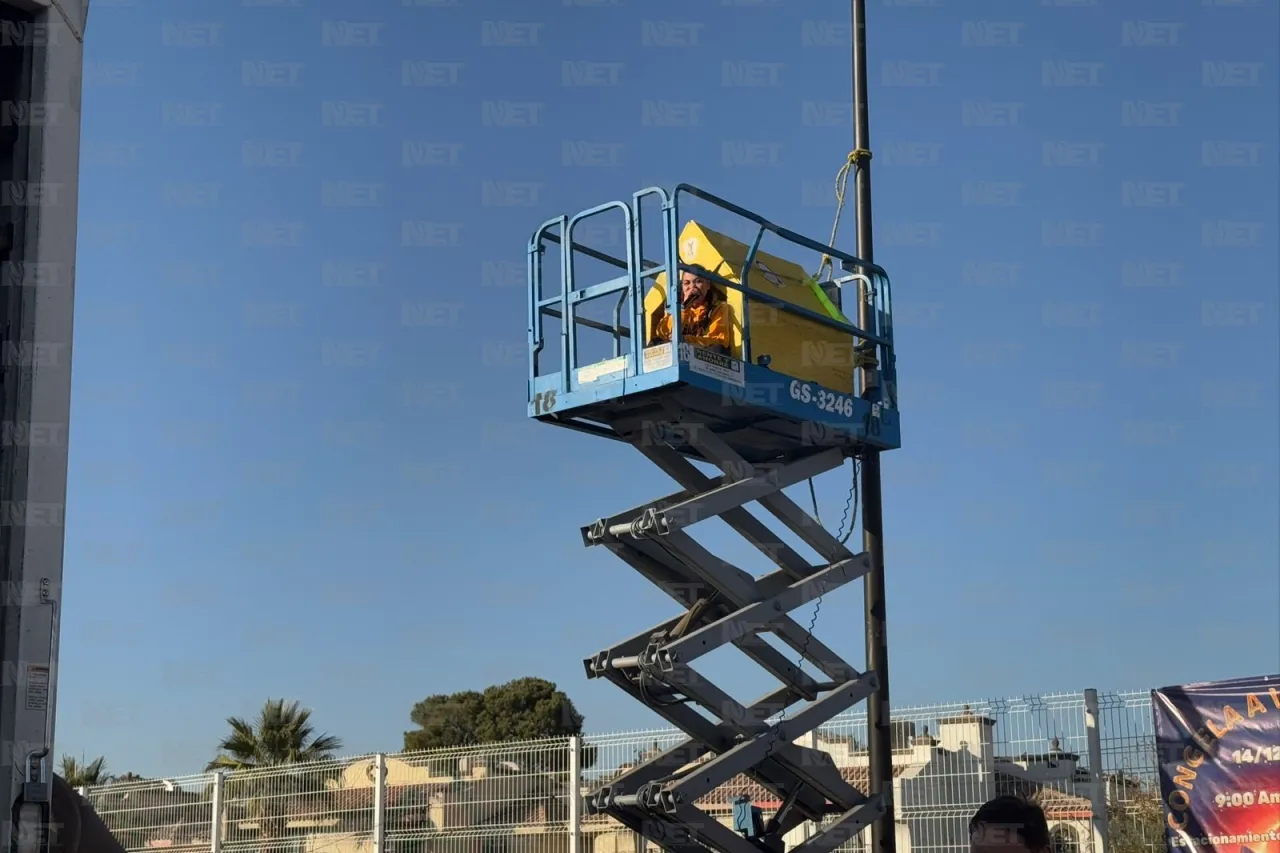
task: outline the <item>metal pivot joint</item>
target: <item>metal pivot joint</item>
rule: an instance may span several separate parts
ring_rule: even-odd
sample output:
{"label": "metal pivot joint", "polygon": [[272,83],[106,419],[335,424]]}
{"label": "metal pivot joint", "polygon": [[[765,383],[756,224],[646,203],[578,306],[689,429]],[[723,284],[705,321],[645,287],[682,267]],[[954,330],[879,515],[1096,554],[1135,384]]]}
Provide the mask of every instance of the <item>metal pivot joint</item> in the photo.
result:
{"label": "metal pivot joint", "polygon": [[[680,743],[631,767],[586,796],[584,814],[610,816],[671,853],[781,853],[784,836],[808,820],[821,827],[791,849],[803,853],[829,853],[887,813],[887,799],[858,790],[844,777],[827,752],[798,745],[797,740],[872,695],[881,682],[876,672],[860,672],[793,620],[789,613],[867,574],[873,568],[869,554],[853,554],[785,494],[782,489],[841,466],[845,455],[837,448],[763,466],[752,465],[711,429],[685,430],[701,458],[718,466],[725,476],[709,479],[681,453],[652,440],[653,422],[613,425],[620,435],[678,483],[683,491],[595,522],[582,530],[584,545],[606,547],[682,605],[682,614],[599,652],[584,662],[588,678],[605,678],[656,712],[688,736]],[[693,667],[702,657],[728,644],[737,648],[773,676],[781,686],[744,705]],[[759,579],[711,553],[688,534],[689,526],[718,517],[760,551],[777,569]],[[758,836],[741,835],[703,810],[709,802],[731,799],[744,778],[761,790],[755,794],[779,803]],[[820,556],[824,563],[813,566],[744,507],[754,501]],[[681,426],[683,413],[668,405],[662,418],[666,426]],[[785,654],[762,637],[767,631],[792,652]],[[804,661],[821,675],[815,678],[800,669]]]}

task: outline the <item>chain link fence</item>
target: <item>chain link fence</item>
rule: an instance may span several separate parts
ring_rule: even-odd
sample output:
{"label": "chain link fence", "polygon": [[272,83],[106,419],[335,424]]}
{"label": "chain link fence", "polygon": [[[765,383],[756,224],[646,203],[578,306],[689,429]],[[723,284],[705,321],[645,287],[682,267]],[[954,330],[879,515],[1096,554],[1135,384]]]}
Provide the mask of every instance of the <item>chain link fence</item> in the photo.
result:
{"label": "chain link fence", "polygon": [[[171,849],[178,853],[577,853],[654,853],[658,848],[606,817],[581,815],[580,796],[684,738],[676,729],[662,729],[410,753],[366,755],[328,762],[247,771],[116,783],[84,790],[86,796],[129,850]],[[1157,853],[1165,848],[1149,692],[1059,694],[896,709],[892,719],[898,853],[968,853],[967,821],[980,804],[1001,793],[1019,794],[1042,805],[1051,827],[1055,853]],[[829,753],[845,778],[862,791],[867,789],[866,719],[861,713],[839,717],[797,742]],[[730,825],[734,797],[747,793],[767,813],[778,806],[769,792],[741,776],[698,801],[699,809]],[[840,853],[864,853],[870,841],[867,832],[843,845]],[[803,825],[787,838],[789,845],[804,840],[814,829]]]}

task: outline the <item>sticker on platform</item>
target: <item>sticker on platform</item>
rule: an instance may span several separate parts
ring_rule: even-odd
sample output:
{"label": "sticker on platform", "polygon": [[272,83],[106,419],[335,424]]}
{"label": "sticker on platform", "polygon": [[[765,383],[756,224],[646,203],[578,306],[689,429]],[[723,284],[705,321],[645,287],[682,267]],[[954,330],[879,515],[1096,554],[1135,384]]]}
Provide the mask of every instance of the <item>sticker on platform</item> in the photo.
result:
{"label": "sticker on platform", "polygon": [[647,373],[664,369],[671,367],[673,362],[671,343],[667,343],[647,348],[643,352],[643,372]]}
{"label": "sticker on platform", "polygon": [[760,271],[765,279],[776,287],[782,287],[784,282],[770,269],[766,266],[762,260],[756,260],[755,264],[755,268]]}
{"label": "sticker on platform", "polygon": [[594,382],[613,374],[624,372],[627,366],[628,360],[627,356],[620,356],[580,368],[577,372],[577,383],[584,384]]}
{"label": "sticker on platform", "polygon": [[33,711],[46,711],[49,703],[50,668],[46,666],[34,665],[28,665],[26,675],[25,700],[26,710]]}
{"label": "sticker on platform", "polygon": [[682,353],[682,361],[687,361],[690,371],[727,383],[740,387],[745,386],[743,362],[726,355],[687,345],[687,353]]}

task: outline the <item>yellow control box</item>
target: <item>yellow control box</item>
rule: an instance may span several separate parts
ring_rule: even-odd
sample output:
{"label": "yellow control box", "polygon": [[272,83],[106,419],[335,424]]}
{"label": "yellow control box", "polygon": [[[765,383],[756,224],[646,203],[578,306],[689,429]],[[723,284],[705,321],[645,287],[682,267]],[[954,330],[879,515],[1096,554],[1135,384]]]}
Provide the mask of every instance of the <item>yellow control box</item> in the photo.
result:
{"label": "yellow control box", "polygon": [[[851,336],[760,301],[749,299],[744,311],[749,312],[750,356],[753,363],[760,363],[761,356],[767,356],[771,370],[838,391],[853,393],[853,353],[855,342]],[[758,251],[745,287],[827,317],[826,309],[814,292],[808,274],[798,264]],[[686,224],[679,238],[680,262],[700,266],[740,285],[749,246],[690,221]],[[727,302],[733,318],[732,356],[744,359],[743,335],[744,297],[740,291],[726,289]],[[645,342],[649,342],[653,321],[667,297],[667,275],[659,274],[645,297]]]}

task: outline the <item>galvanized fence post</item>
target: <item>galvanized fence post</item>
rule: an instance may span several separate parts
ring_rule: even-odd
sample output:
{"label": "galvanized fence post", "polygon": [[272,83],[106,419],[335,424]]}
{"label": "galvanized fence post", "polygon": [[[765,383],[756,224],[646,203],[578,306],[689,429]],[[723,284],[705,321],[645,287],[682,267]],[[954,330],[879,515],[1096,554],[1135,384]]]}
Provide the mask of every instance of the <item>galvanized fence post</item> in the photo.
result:
{"label": "galvanized fence post", "polygon": [[581,845],[582,778],[582,766],[581,762],[583,741],[580,735],[570,736],[567,746],[569,752],[568,759],[568,828],[569,832],[568,853],[580,853]]}
{"label": "galvanized fence post", "polygon": [[220,770],[214,772],[211,801],[210,848],[210,853],[221,853],[224,838],[223,834],[224,788],[225,774]]}
{"label": "galvanized fence post", "polygon": [[375,771],[373,810],[373,847],[374,853],[386,853],[386,781],[387,773],[386,754],[378,753],[375,757],[374,767]]}
{"label": "galvanized fence post", "polygon": [[1090,796],[1093,816],[1092,828],[1097,847],[1097,853],[1107,853],[1108,845],[1108,825],[1106,783],[1105,771],[1102,762],[1102,754],[1098,691],[1092,688],[1084,690],[1084,712],[1089,765],[1092,782]]}
{"label": "galvanized fence post", "polygon": [[[586,853],[593,847],[618,853],[646,853],[657,848],[641,835],[603,816],[587,822],[583,787],[604,785],[684,741],[677,730],[664,730],[570,737],[397,756],[397,803],[391,800],[389,759],[385,754],[362,757],[358,782],[372,802],[327,794],[314,814],[307,797],[288,796],[297,773],[315,774],[318,768],[299,767],[138,780],[118,785],[89,787],[83,792],[111,830],[135,848],[208,844],[207,853],[269,844],[258,821],[239,821],[243,803],[275,798],[272,816],[287,820],[304,817],[321,824],[305,830],[311,847],[348,843],[333,838],[356,830],[365,853],[393,853],[401,834],[391,809],[409,805],[404,795],[429,812],[433,832],[475,853],[486,839],[538,829],[567,834],[560,853]],[[901,766],[930,771],[902,776],[903,816],[910,818],[915,853],[963,851],[968,844],[967,817],[996,792],[995,783],[1031,793],[1045,788],[1074,797],[1069,809],[1080,818],[1064,822],[1062,840],[1078,839],[1080,853],[1117,853],[1109,838],[1108,804],[1160,808],[1152,788],[1158,771],[1148,693],[1087,691],[999,700],[971,708],[955,703],[896,709],[894,731],[913,740],[900,742],[895,758]],[[828,751],[843,774],[864,774],[866,718],[853,714],[838,718],[800,743]],[[1079,755],[1080,777],[1071,767],[1022,769],[1011,757],[1047,755],[1045,738],[1050,752],[1061,750]],[[1146,847],[1162,848],[1163,830],[1145,825],[1146,811],[1129,818],[1127,808],[1113,828],[1140,837]],[[702,805],[715,820],[730,821],[728,804],[705,798]],[[441,801],[437,792],[442,776],[450,776],[459,796]],[[848,853],[865,853],[865,833],[843,845]],[[812,838],[818,826],[796,826],[792,840]],[[325,781],[351,761],[320,769]],[[1105,697],[1107,717],[1102,721],[1101,704]],[[411,771],[401,776],[400,761]]]}
{"label": "galvanized fence post", "polygon": [[[821,828],[819,823],[812,821],[806,821],[802,826],[802,841],[806,841],[817,833]],[[815,751],[819,749],[818,730],[814,729],[808,733],[806,746]]]}

